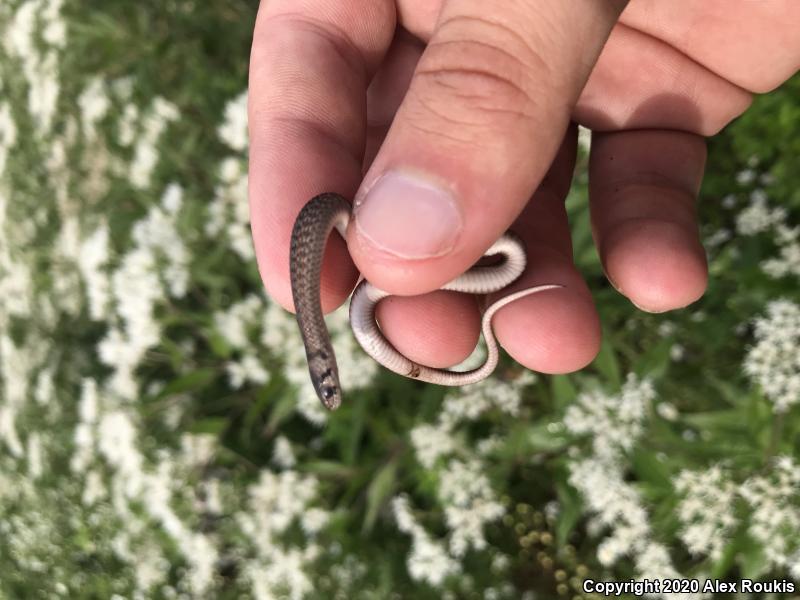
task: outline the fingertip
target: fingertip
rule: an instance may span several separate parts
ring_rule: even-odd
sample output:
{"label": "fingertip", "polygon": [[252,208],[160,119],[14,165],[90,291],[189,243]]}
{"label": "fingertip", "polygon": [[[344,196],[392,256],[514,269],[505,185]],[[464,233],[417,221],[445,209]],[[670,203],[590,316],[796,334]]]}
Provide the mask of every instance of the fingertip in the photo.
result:
{"label": "fingertip", "polygon": [[654,219],[639,219],[621,223],[605,234],[603,243],[600,250],[608,277],[616,289],[629,298],[634,305],[647,312],[658,313],[685,307],[701,298],[707,286],[708,272],[705,252],[695,233],[682,224]]}
{"label": "fingertip", "polygon": [[591,363],[599,351],[601,339],[600,321],[590,295],[573,287],[567,286],[563,288],[550,290],[527,297],[505,307],[496,320],[496,333],[509,355],[520,363],[535,371],[551,374],[567,373],[581,369]]}

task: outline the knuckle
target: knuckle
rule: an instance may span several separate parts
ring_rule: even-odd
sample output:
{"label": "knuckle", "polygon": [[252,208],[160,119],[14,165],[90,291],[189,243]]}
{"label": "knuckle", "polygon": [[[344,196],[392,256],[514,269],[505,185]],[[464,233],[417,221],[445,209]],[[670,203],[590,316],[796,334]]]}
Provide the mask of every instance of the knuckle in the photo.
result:
{"label": "knuckle", "polygon": [[525,42],[523,37],[504,24],[473,17],[458,17],[447,20],[440,25],[435,39],[428,47],[417,69],[411,91],[422,105],[437,116],[462,125],[486,125],[497,126],[499,120],[506,118],[518,123],[520,118],[529,119],[534,114],[537,104],[534,94],[534,81],[539,79],[543,63]]}

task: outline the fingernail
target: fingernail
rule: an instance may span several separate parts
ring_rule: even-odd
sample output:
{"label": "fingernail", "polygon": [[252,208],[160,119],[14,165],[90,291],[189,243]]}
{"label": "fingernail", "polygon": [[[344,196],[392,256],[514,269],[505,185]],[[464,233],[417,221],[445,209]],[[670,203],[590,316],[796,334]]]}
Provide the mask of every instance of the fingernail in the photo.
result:
{"label": "fingernail", "polygon": [[444,254],[453,248],[462,227],[462,219],[458,204],[451,190],[440,182],[418,173],[405,171],[390,171],[379,178],[366,193],[363,199],[357,199],[354,213],[357,230],[372,245],[398,257],[410,259],[422,259]]}
{"label": "fingernail", "polygon": [[633,301],[633,300],[629,299],[634,306],[638,309],[644,312],[652,314],[659,314],[667,312],[672,309],[667,308],[663,308],[659,309],[648,308]]}

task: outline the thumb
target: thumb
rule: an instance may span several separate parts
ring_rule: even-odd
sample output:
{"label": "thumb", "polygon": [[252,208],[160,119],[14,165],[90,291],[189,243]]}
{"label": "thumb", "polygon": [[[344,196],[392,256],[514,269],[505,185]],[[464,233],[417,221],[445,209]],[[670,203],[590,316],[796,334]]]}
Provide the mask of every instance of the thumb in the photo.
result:
{"label": "thumb", "polygon": [[439,287],[471,266],[517,217],[545,175],[563,139],[573,107],[626,0],[580,0],[487,2],[483,0],[445,0],[432,36],[418,64],[408,90],[384,142],[355,197],[354,220],[348,235],[350,253],[366,278],[379,287],[395,294],[419,294]]}

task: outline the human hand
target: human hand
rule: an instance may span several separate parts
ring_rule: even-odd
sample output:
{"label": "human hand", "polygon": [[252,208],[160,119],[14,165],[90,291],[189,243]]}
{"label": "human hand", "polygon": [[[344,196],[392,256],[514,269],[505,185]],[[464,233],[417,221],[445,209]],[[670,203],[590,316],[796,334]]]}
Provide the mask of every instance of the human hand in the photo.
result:
{"label": "human hand", "polygon": [[[477,0],[374,0],[270,0],[262,3],[254,35],[250,82],[250,198],[253,233],[261,275],[271,296],[291,309],[288,271],[289,236],[296,214],[310,197],[327,190],[355,198],[357,207],[348,234],[348,246],[332,235],[323,276],[323,306],[330,311],[350,293],[358,274],[348,254],[368,280],[387,291],[407,295],[426,293],[465,271],[510,224],[528,245],[528,269],[515,288],[555,282],[567,286],[509,304],[495,319],[496,337],[512,356],[527,367],[544,372],[570,372],[590,362],[599,348],[599,322],[588,289],[572,263],[569,231],[563,201],[569,188],[575,152],[573,119],[595,130],[590,167],[591,210],[596,244],[605,269],[616,288],[644,310],[663,311],[687,305],[704,293],[707,275],[704,252],[699,242],[694,204],[705,162],[704,136],[713,134],[749,106],[751,92],[767,91],[791,75],[800,66],[800,42],[793,26],[800,18],[800,5],[792,0],[757,3],[634,0],[616,23],[625,1],[506,2],[491,9]],[[379,306],[379,318],[386,335],[401,352],[420,364],[447,366],[462,360],[475,346],[479,320],[475,303],[463,296],[440,291],[413,297],[394,297]]]}

